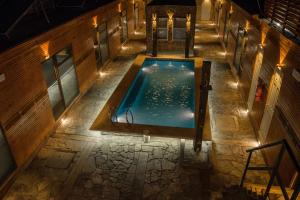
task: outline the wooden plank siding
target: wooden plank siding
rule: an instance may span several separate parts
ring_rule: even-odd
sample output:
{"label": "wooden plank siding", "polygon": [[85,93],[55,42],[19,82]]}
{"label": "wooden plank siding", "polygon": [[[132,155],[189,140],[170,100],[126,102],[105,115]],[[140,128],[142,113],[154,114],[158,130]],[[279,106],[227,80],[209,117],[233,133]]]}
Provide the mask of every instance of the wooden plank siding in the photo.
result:
{"label": "wooden plank siding", "polygon": [[[80,93],[79,97],[91,87],[97,76],[97,71],[93,38],[94,34],[93,17],[97,16],[97,20],[98,24],[107,20],[109,29],[116,30],[108,39],[109,43],[110,59],[113,59],[117,54],[120,48],[121,42],[119,26],[120,16],[119,11],[120,3],[123,10],[131,7],[126,5],[133,3],[125,1],[118,0],[82,15],[53,29],[35,37],[0,54],[0,74],[5,74],[6,80],[0,83],[0,91],[1,95],[0,102],[0,122],[3,124],[8,141],[14,157],[18,166],[17,172],[30,161],[36,152],[55,127],[55,120],[53,116],[49,98],[47,91],[47,86],[43,76],[42,67],[42,62],[62,49],[71,46],[76,70]],[[133,16],[133,10],[127,10],[128,16]],[[134,19],[128,19],[130,22]]]}
{"label": "wooden plank siding", "polygon": [[[263,43],[264,49],[264,55],[261,70],[259,76],[266,84],[268,89],[271,79],[277,64],[283,64],[282,68],[283,76],[281,88],[277,105],[282,112],[295,134],[297,138],[300,138],[300,84],[292,75],[293,70],[297,68],[299,71],[300,55],[300,46],[294,43],[277,30],[269,26],[266,22],[248,14],[235,4],[233,2],[233,11],[231,19],[231,32],[229,35],[227,50],[227,57],[228,61],[232,66],[233,60],[233,56],[235,48],[237,27],[240,25],[247,29],[247,41],[245,50],[244,50],[241,63],[243,68],[242,74],[239,78],[240,83],[239,86],[244,95],[245,101],[247,101],[252,78],[254,63],[257,52],[257,45]],[[275,112],[266,140],[266,143],[278,140],[283,138],[287,138],[291,146],[299,154],[299,149],[295,143],[291,142],[291,137],[287,134],[282,121],[280,121],[278,116]],[[262,102],[254,102],[253,109],[249,114],[252,123],[257,134],[263,117],[266,100],[265,98]],[[291,179],[291,177],[294,172],[290,166],[286,167],[292,170],[292,173],[282,171],[286,185]],[[276,155],[274,152],[265,154],[267,161],[272,160]],[[229,5],[231,4],[230,0],[223,3]],[[230,6],[224,6],[228,8]]]}

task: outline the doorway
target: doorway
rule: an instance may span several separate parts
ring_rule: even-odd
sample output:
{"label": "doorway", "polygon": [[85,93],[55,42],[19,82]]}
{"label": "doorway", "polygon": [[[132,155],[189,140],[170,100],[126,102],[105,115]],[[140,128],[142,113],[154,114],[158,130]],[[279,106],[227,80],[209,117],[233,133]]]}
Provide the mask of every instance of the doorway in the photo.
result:
{"label": "doorway", "polygon": [[276,106],[280,91],[282,80],[282,73],[277,67],[273,75],[270,83],[268,95],[266,103],[262,120],[260,125],[259,134],[260,137],[262,142],[265,141],[267,135],[269,130],[274,112]]}
{"label": "doorway", "polygon": [[57,119],[79,94],[79,90],[78,86],[76,70],[73,61],[72,51],[71,48],[65,48],[42,63],[42,68],[44,76],[48,89],[47,89],[54,117]]}
{"label": "doorway", "polygon": [[261,46],[257,47],[259,48],[257,53],[254,65],[253,75],[252,78],[251,85],[250,89],[247,103],[248,109],[250,112],[252,109],[253,105],[257,89],[258,84],[259,76],[261,69],[263,58],[263,51]]}
{"label": "doorway", "polygon": [[201,21],[207,21],[211,20],[211,11],[212,9],[211,0],[203,0],[202,4],[201,5]]}
{"label": "doorway", "polygon": [[126,10],[122,12],[121,20],[122,34],[121,42],[123,43],[127,40],[128,36],[127,20],[127,14]]}
{"label": "doorway", "polygon": [[0,164],[1,162],[0,169],[0,187],[4,182],[13,172],[16,168],[16,164],[13,157],[6,139],[4,132],[0,124]]}
{"label": "doorway", "polygon": [[245,45],[245,41],[246,31],[241,27],[239,27],[236,40],[236,45],[235,50],[233,63],[237,71],[237,74],[240,75],[242,70],[241,66],[241,62],[242,54],[244,50]]}

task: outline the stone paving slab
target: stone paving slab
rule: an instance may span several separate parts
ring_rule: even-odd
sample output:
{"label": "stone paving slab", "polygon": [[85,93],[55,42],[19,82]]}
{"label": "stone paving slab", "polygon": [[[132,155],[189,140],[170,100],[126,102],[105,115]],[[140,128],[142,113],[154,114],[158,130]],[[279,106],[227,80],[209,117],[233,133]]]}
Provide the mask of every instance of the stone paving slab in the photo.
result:
{"label": "stone paving slab", "polygon": [[[9,200],[55,200],[59,199],[80,200],[87,199],[92,200],[101,199],[108,200],[113,199],[178,200],[213,200],[218,195],[222,187],[239,183],[244,165],[247,158],[246,149],[254,146],[256,141],[252,127],[247,116],[242,114],[244,103],[240,94],[233,84],[234,80],[229,65],[225,63],[224,58],[219,52],[223,49],[219,44],[205,44],[204,48],[198,49],[198,55],[213,59],[211,82],[213,89],[209,95],[209,110],[212,121],[212,138],[210,162],[212,169],[199,169],[197,162],[191,162],[187,167],[181,164],[181,151],[179,139],[151,137],[149,143],[144,143],[142,137],[112,133],[88,130],[92,122],[106,101],[130,66],[136,54],[145,51],[144,40],[139,39],[126,44],[119,57],[106,65],[103,69],[104,76],[99,76],[92,88],[72,107],[66,117],[68,123],[61,124],[40,151],[32,162],[17,178],[4,199]],[[257,173],[253,173],[248,175],[248,180],[258,183],[264,182],[268,175]],[[253,164],[264,164],[261,153],[254,153]]]}

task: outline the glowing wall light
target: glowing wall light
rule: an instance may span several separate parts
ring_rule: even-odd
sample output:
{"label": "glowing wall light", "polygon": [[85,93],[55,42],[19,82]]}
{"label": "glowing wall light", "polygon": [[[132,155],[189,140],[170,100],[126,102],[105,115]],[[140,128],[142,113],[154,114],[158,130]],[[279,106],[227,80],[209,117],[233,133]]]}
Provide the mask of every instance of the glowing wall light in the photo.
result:
{"label": "glowing wall light", "polygon": [[173,21],[174,11],[170,10],[167,11],[168,19],[168,26],[171,27],[173,26]]}
{"label": "glowing wall light", "polygon": [[190,32],[191,26],[191,14],[187,14],[186,17],[186,31],[189,32]]}
{"label": "glowing wall light", "polygon": [[120,2],[118,5],[118,12],[121,13],[122,11],[122,4]]}
{"label": "glowing wall light", "polygon": [[284,66],[284,61],[286,58],[291,48],[293,43],[291,43],[293,42],[287,39],[282,35],[280,35],[280,42],[279,40],[280,46],[280,55],[279,66]]}
{"label": "glowing wall light", "polygon": [[158,14],[154,13],[152,15],[152,27],[154,31],[156,30],[157,26],[157,15]]}
{"label": "glowing wall light", "polygon": [[94,28],[97,28],[98,24],[97,20],[98,16],[94,16],[93,18],[92,16],[92,24]]}
{"label": "glowing wall light", "polygon": [[48,59],[50,57],[49,52],[49,46],[50,42],[48,41],[40,45],[41,51],[42,49],[43,54],[45,57],[45,59]]}
{"label": "glowing wall light", "polygon": [[228,13],[232,14],[234,12],[233,7],[231,4],[230,8],[230,12]]}
{"label": "glowing wall light", "polygon": [[247,32],[250,28],[250,23],[247,19],[245,27],[245,29]]}
{"label": "glowing wall light", "polygon": [[261,43],[264,47],[265,45],[265,41],[270,28],[267,24],[262,24],[261,29]]}

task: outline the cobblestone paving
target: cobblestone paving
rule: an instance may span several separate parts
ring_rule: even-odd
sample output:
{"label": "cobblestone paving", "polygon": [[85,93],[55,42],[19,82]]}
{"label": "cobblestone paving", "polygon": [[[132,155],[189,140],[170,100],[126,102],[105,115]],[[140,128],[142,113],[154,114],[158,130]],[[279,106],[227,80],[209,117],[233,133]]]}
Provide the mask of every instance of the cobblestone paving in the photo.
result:
{"label": "cobblestone paving", "polygon": [[[29,166],[19,175],[4,199],[9,200],[60,200],[64,199],[75,200],[87,199],[91,200],[102,199],[108,200],[123,199],[133,200],[137,199],[154,200],[213,200],[222,187],[239,183],[246,157],[245,149],[255,145],[255,137],[248,118],[243,111],[244,103],[237,89],[234,85],[234,80],[229,67],[226,63],[213,61],[212,72],[212,82],[213,90],[209,96],[209,101],[213,142],[211,155],[208,151],[202,151],[211,162],[213,168],[199,169],[196,162],[189,165],[183,165],[181,158],[182,153],[180,139],[162,138],[151,138],[150,143],[144,143],[143,138],[131,135],[126,136],[116,133],[110,133],[88,130],[95,118],[126,72],[134,59],[136,53],[144,52],[145,48],[142,40],[129,42],[121,56],[110,63],[104,68],[102,76],[98,78],[93,86],[71,109],[65,118],[66,122],[61,124],[47,142]],[[264,180],[260,174],[250,174],[250,179],[258,182]],[[260,155],[254,155],[255,163],[263,163]]]}

